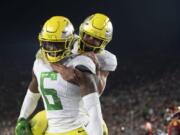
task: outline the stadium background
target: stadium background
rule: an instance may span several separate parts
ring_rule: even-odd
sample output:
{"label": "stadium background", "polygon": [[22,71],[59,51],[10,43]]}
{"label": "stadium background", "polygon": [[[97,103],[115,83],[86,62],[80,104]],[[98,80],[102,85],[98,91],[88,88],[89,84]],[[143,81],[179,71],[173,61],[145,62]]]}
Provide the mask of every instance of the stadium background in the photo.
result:
{"label": "stadium background", "polygon": [[0,48],[0,113],[0,135],[13,135],[13,129],[29,82],[31,78],[32,63],[35,58],[35,54],[38,49],[38,45],[37,36],[45,20],[54,15],[62,15],[70,18],[75,27],[77,34],[79,25],[86,17],[94,13],[99,12],[107,14],[111,18],[114,28],[114,33],[112,42],[106,48],[117,55],[118,63],[118,67],[116,71],[110,75],[107,84],[106,90],[101,99],[104,116],[110,131],[110,135],[144,135],[143,125],[145,122],[150,121],[153,126],[153,132],[166,129],[164,120],[166,108],[172,106],[179,105],[180,101],[180,52],[180,1],[172,0],[137,0],[106,0],[102,1],[94,0],[89,1],[85,0],[81,0],[67,1],[63,0],[55,1],[51,1],[9,1],[1,2],[0,9],[0,22],[1,30],[0,35],[1,39]]}

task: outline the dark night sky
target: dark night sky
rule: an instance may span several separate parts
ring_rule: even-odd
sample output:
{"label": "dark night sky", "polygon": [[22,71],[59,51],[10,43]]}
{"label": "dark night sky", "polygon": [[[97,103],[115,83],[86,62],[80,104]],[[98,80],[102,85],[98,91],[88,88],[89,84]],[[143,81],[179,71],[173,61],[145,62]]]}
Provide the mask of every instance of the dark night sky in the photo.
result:
{"label": "dark night sky", "polygon": [[113,41],[109,44],[107,48],[118,56],[118,59],[125,60],[133,58],[158,57],[170,57],[179,59],[180,55],[179,53],[180,45],[180,1],[170,0],[100,0],[61,0],[55,1],[51,0],[47,1],[35,1],[37,2],[23,0],[25,1],[20,1],[6,2],[1,4],[0,13],[1,17],[0,21],[1,29],[1,41],[0,48],[1,52],[0,57],[1,60],[15,60],[19,61],[28,60],[32,63],[34,55],[38,48],[37,36],[43,23],[50,17],[56,15],[62,15],[68,17],[74,25],[77,33],[80,23],[88,16],[94,13],[99,12],[105,13],[111,18],[114,28]]}

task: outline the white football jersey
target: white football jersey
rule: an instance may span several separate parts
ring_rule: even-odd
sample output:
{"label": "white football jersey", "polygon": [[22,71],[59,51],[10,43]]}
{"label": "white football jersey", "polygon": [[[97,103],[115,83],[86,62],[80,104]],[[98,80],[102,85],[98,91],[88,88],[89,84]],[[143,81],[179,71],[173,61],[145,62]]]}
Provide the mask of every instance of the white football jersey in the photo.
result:
{"label": "white football jersey", "polygon": [[[117,66],[117,59],[115,55],[110,52],[106,50],[105,50],[101,52],[96,54],[97,57],[100,65],[100,70],[107,71],[115,71],[115,70]],[[77,40],[73,43],[73,47],[71,48],[73,48],[71,52],[74,54],[78,54],[78,44],[79,40]]]}
{"label": "white football jersey", "polygon": [[[56,72],[53,72],[53,70],[50,65],[46,63],[43,59],[37,58],[34,63],[34,65],[33,70],[38,82],[38,87],[39,91],[42,96],[47,116],[48,122],[48,127],[47,132],[52,133],[60,133],[69,131],[77,128],[82,126],[83,125],[88,123],[88,117],[87,113],[84,108],[83,105],[82,99],[80,95],[80,89],[78,86],[68,82],[64,80],[60,74]],[[67,59],[65,63],[63,65],[70,67],[74,67],[78,65],[83,65],[89,68],[93,74],[94,73],[96,72],[95,66],[92,60],[89,58],[85,56],[75,56]]]}

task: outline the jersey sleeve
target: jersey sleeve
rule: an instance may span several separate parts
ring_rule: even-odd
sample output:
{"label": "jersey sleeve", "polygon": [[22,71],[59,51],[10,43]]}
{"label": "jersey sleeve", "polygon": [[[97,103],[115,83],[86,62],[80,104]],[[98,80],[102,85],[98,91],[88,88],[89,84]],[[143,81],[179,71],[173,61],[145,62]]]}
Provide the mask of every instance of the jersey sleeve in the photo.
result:
{"label": "jersey sleeve", "polygon": [[117,59],[115,55],[107,51],[105,51],[99,54],[97,54],[97,57],[100,64],[100,69],[104,71],[115,71],[115,70],[117,66]]}
{"label": "jersey sleeve", "polygon": [[95,63],[91,60],[92,59],[86,56],[81,55],[77,56],[69,63],[71,64],[66,65],[74,68],[79,67],[83,67],[83,69],[94,74],[96,74],[96,67]]}

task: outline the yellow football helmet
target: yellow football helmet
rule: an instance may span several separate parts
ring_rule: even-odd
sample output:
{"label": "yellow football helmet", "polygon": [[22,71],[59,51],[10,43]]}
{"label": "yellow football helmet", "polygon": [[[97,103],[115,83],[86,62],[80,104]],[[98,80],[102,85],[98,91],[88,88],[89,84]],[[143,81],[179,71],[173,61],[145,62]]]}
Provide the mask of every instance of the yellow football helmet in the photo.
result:
{"label": "yellow football helmet", "polygon": [[80,52],[89,51],[99,52],[99,51],[103,50],[110,41],[111,41],[113,32],[113,27],[111,22],[109,18],[105,15],[100,13],[97,13],[90,16],[86,19],[85,20],[80,26],[79,33],[80,37],[80,41],[79,48]]}
{"label": "yellow football helmet", "polygon": [[38,37],[40,44],[41,52],[42,52],[44,57],[50,62],[56,62],[62,59],[66,56],[70,54],[70,49],[69,47],[73,39],[74,28],[72,24],[68,18],[61,16],[56,16],[52,17],[46,21]]}

